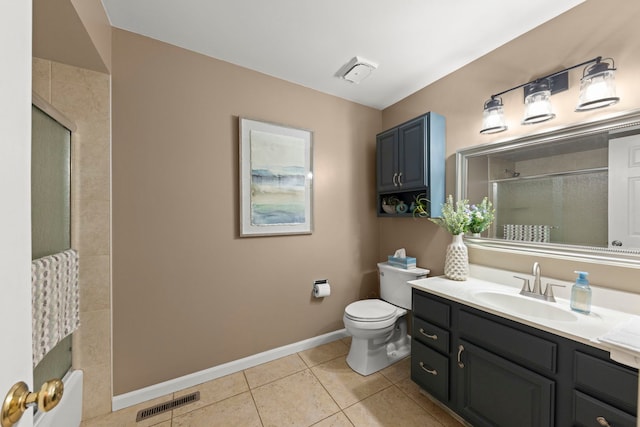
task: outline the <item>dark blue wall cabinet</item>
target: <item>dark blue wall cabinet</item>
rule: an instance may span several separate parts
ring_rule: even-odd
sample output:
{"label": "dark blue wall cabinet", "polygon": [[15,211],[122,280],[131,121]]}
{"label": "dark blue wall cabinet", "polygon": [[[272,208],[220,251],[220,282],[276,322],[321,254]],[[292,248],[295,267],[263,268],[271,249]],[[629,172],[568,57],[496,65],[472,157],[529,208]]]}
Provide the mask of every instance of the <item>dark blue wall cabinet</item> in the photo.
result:
{"label": "dark blue wall cabinet", "polygon": [[411,375],[412,380],[442,403],[450,408],[475,427],[600,427],[604,425],[619,427],[635,427],[637,418],[638,384],[638,371],[612,361],[606,352],[586,345],[414,289],[413,293]]}
{"label": "dark blue wall cabinet", "polygon": [[[445,196],[445,120],[443,116],[430,112],[377,135],[377,208],[378,216],[409,216],[413,214],[411,207],[417,197],[422,197],[429,200],[427,209],[431,217],[439,217]],[[391,208],[399,204],[404,205],[396,210]]]}

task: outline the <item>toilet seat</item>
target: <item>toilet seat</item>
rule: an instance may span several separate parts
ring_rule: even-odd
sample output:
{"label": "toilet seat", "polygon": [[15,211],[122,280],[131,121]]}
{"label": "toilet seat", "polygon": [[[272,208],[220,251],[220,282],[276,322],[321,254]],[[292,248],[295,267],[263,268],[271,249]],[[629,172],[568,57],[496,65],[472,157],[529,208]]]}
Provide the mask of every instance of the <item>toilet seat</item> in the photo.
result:
{"label": "toilet seat", "polygon": [[345,308],[345,316],[353,321],[362,322],[379,322],[395,318],[397,313],[397,307],[384,301],[377,299],[370,299],[353,302]]}

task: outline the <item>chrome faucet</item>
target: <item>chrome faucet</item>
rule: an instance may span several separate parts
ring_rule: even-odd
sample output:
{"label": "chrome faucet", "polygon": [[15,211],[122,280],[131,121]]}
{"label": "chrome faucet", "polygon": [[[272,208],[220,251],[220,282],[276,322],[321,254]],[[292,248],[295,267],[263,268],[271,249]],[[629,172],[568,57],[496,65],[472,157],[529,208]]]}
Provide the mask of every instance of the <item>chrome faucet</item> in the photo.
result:
{"label": "chrome faucet", "polygon": [[534,279],[533,289],[530,288],[529,281],[530,279],[518,276],[513,277],[523,280],[523,286],[519,294],[526,296],[551,302],[556,302],[553,292],[553,286],[564,287],[564,285],[560,285],[549,283],[547,283],[544,293],[542,291],[540,275],[541,273],[541,269],[538,262],[534,262],[532,272]]}
{"label": "chrome faucet", "polygon": [[537,295],[542,295],[541,287],[540,274],[540,266],[538,262],[534,262],[532,269],[532,273],[534,276],[534,283],[532,292]]}

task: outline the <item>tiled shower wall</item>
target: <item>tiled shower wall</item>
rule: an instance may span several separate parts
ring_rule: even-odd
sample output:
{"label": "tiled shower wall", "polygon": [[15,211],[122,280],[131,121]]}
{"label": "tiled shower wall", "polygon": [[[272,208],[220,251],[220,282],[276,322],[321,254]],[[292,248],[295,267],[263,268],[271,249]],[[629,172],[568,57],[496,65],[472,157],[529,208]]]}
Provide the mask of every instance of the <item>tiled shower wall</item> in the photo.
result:
{"label": "tiled shower wall", "polygon": [[84,370],[83,420],[111,412],[111,343],[110,248],[110,81],[109,75],[41,59],[33,58],[33,91],[39,95],[76,124],[77,129],[72,138],[72,247],[80,253],[80,327],[73,337],[72,368]]}

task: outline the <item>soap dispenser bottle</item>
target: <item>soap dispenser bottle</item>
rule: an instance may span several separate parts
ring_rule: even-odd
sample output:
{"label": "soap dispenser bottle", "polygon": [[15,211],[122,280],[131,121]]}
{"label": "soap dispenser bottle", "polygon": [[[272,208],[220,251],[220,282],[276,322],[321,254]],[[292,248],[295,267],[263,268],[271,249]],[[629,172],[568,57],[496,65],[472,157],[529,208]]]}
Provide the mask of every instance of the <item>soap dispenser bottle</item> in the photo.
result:
{"label": "soap dispenser bottle", "polygon": [[585,314],[589,314],[591,310],[591,298],[592,292],[587,278],[588,272],[575,271],[578,276],[576,279],[575,283],[572,287],[571,297],[571,301],[570,305],[572,310]]}

